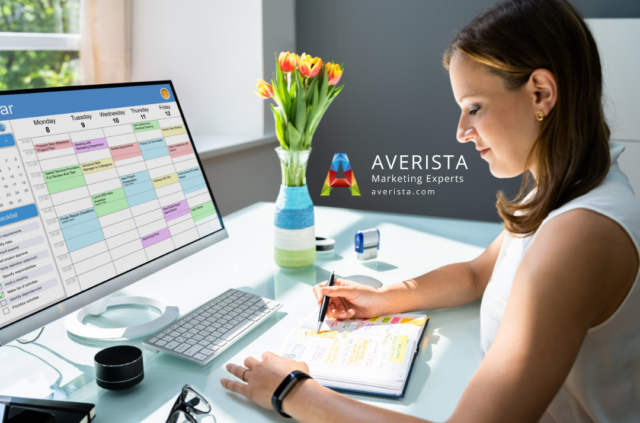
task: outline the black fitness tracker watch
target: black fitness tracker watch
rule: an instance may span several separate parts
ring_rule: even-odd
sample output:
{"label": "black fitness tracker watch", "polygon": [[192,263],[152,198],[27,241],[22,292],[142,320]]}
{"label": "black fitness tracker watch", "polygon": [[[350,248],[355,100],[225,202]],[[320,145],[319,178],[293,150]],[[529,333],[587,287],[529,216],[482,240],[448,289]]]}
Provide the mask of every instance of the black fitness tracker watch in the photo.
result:
{"label": "black fitness tracker watch", "polygon": [[274,409],[277,413],[284,417],[288,418],[292,417],[282,411],[281,408],[282,402],[285,397],[291,390],[299,381],[304,379],[311,378],[308,374],[300,371],[294,371],[287,375],[278,387],[273,394],[271,402]]}

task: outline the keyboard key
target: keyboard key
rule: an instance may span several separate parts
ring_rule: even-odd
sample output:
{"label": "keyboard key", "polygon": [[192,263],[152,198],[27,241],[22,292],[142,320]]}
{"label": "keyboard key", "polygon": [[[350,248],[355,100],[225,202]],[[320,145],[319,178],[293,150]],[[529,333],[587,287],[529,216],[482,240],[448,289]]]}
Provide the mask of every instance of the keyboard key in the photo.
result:
{"label": "keyboard key", "polygon": [[210,344],[210,342],[206,340],[202,340],[198,342],[198,345],[206,346]]}
{"label": "keyboard key", "polygon": [[207,356],[203,354],[199,353],[197,355],[196,353],[193,357],[198,360],[203,360],[207,358]]}
{"label": "keyboard key", "polygon": [[161,347],[167,344],[167,342],[163,340],[161,340],[154,343],[156,344],[154,345],[161,346]]}
{"label": "keyboard key", "polygon": [[223,339],[219,339],[214,341],[213,340],[213,344],[219,347],[221,347],[227,344],[227,341],[221,340]]}
{"label": "keyboard key", "polygon": [[249,320],[255,321],[259,321],[261,319],[262,315],[263,314],[257,313],[259,314],[254,314],[248,317]]}
{"label": "keyboard key", "polygon": [[203,349],[198,353],[206,355],[207,356],[213,354],[214,351],[213,351],[209,349],[205,348],[206,349]]}
{"label": "keyboard key", "polygon": [[212,335],[205,337],[205,341],[206,340],[210,342],[212,342],[217,339],[215,336],[210,336]]}
{"label": "keyboard key", "polygon": [[187,332],[187,328],[181,327],[176,330],[176,331],[180,333],[183,333]]}
{"label": "keyboard key", "polygon": [[182,343],[186,342],[187,338],[183,337],[184,336],[180,336],[175,338],[175,341]]}
{"label": "keyboard key", "polygon": [[154,344],[161,338],[157,337],[155,337],[149,340],[149,342],[153,344]]}
{"label": "keyboard key", "polygon": [[164,348],[173,350],[176,347],[180,345],[180,342],[173,341],[166,344]]}
{"label": "keyboard key", "polygon": [[197,344],[198,341],[194,339],[191,338],[186,341],[187,344],[193,345]]}
{"label": "keyboard key", "polygon": [[199,352],[204,347],[201,345],[194,345],[186,351],[185,350],[184,355],[190,356],[190,357]]}
{"label": "keyboard key", "polygon": [[172,342],[175,338],[171,336],[165,336],[163,339],[163,341],[168,342],[166,343]]}
{"label": "keyboard key", "polygon": [[183,325],[183,328],[188,329],[186,330],[193,328],[193,325],[189,323],[185,323],[187,324]]}
{"label": "keyboard key", "polygon": [[242,323],[238,325],[222,336],[221,335],[221,339],[228,341],[232,340],[233,339],[242,332],[249,327],[254,324],[254,322],[250,320]]}
{"label": "keyboard key", "polygon": [[185,351],[192,346],[186,343],[181,344],[181,345],[174,349],[175,352],[181,353]]}
{"label": "keyboard key", "polygon": [[199,341],[205,338],[203,337],[205,336],[200,335],[194,335],[193,338]]}
{"label": "keyboard key", "polygon": [[228,323],[222,326],[224,327],[222,328],[227,329],[231,329],[235,327],[237,325],[235,325],[231,323]]}
{"label": "keyboard key", "polygon": [[193,328],[199,330],[197,331],[203,330],[207,327],[206,326],[202,324],[199,324],[197,325]]}
{"label": "keyboard key", "polygon": [[188,330],[188,333],[192,335],[197,335],[199,332],[200,331],[194,328]]}

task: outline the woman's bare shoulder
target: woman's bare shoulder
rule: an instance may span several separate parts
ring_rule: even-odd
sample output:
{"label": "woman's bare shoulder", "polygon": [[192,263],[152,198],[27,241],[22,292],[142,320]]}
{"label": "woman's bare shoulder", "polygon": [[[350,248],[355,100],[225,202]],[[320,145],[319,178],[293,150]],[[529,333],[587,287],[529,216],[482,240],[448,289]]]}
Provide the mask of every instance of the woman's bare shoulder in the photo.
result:
{"label": "woman's bare shoulder", "polygon": [[600,213],[587,209],[574,209],[554,217],[542,225],[523,263],[525,270],[541,275],[555,273],[564,275],[562,284],[567,284],[570,289],[580,290],[585,298],[590,298],[598,310],[592,326],[599,324],[613,314],[629,291],[637,276],[639,264],[638,251],[625,229],[612,219]]}

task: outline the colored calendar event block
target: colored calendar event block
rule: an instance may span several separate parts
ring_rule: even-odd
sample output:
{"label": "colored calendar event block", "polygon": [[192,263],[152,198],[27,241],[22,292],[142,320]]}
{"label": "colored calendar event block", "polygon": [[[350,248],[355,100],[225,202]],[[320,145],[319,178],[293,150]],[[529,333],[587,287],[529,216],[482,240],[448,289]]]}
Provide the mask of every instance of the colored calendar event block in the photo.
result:
{"label": "colored calendar event block", "polygon": [[190,213],[190,209],[186,200],[182,200],[182,201],[171,204],[162,208],[163,213],[166,221],[168,222],[177,218],[181,217]]}
{"label": "colored calendar event block", "polygon": [[175,183],[179,182],[179,179],[176,173],[166,175],[158,178],[152,179],[153,184],[156,189],[159,188]]}
{"label": "colored calendar event block", "polygon": [[156,129],[160,129],[160,127],[157,120],[153,120],[155,121],[149,121],[134,123],[132,125],[135,133],[136,132],[141,132]]}
{"label": "colored calendar event block", "polygon": [[132,143],[113,147],[110,148],[110,152],[114,162],[117,162],[123,160],[143,156],[138,143]]}
{"label": "colored calendar event block", "polygon": [[175,144],[169,146],[169,153],[172,159],[176,159],[175,158],[194,153],[193,149],[190,142],[185,142],[181,143]]}
{"label": "colored calendar event block", "polygon": [[86,182],[81,171],[81,167],[77,165],[65,167],[51,170],[43,172],[46,184],[50,194],[55,194],[64,191],[74,189],[80,187],[85,186]]}
{"label": "colored calendar event block", "polygon": [[177,135],[186,133],[186,129],[185,129],[184,125],[174,125],[176,126],[171,126],[163,128],[162,129],[162,133],[163,137],[165,137]]}
{"label": "colored calendar event block", "polygon": [[100,139],[89,140],[77,142],[73,143],[75,153],[83,153],[102,149],[109,148],[107,143],[106,138],[98,138]]}
{"label": "colored calendar event block", "polygon": [[37,144],[34,146],[37,153],[41,153],[59,150],[69,148],[73,148],[73,145],[70,139],[66,139],[68,140],[64,140],[52,142],[48,142]]}
{"label": "colored calendar event block", "polygon": [[141,239],[143,247],[146,248],[172,237],[168,228],[163,229],[142,237]]}
{"label": "colored calendar event block", "polygon": [[125,193],[121,187],[117,189],[108,191],[91,196],[91,199],[94,205],[98,218],[124,209],[129,208]]}
{"label": "colored calendar event block", "polygon": [[164,138],[158,138],[154,139],[145,141],[141,141],[138,143],[142,152],[143,156],[145,160],[149,160],[154,159],[160,157],[170,155]]}
{"label": "colored calendar event block", "polygon": [[94,208],[86,209],[59,217],[60,226],[69,252],[72,252],[104,240],[104,235],[96,212]]}
{"label": "colored calendar event block", "polygon": [[194,223],[200,220],[210,216],[216,213],[215,208],[212,201],[211,201],[195,206],[190,209]]}
{"label": "colored calendar event block", "polygon": [[132,207],[157,199],[157,196],[153,184],[147,170],[140,172],[124,176],[120,178],[129,206]]}
{"label": "colored calendar event block", "polygon": [[81,165],[82,170],[83,174],[88,174],[93,173],[110,169],[116,167],[112,158],[105,159],[94,161],[83,163]]}
{"label": "colored calendar event block", "polygon": [[181,186],[185,194],[189,194],[196,191],[206,188],[206,184],[204,179],[200,168],[194,168],[178,172],[178,176],[180,180]]}

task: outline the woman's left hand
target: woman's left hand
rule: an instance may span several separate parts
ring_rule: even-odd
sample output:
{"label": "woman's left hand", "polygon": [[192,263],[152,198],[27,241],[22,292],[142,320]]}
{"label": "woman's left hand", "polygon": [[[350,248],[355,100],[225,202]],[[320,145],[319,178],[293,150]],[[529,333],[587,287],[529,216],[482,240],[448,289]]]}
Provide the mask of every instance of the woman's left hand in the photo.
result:
{"label": "woman's left hand", "polygon": [[270,352],[265,352],[262,356],[263,362],[249,356],[244,362],[244,367],[229,363],[226,367],[229,372],[239,379],[245,381],[234,381],[226,379],[221,379],[221,383],[223,387],[229,390],[243,395],[266,409],[272,409],[271,400],[274,392],[287,375],[296,370],[302,371],[308,374],[309,370],[308,366],[303,362],[287,359]]}

